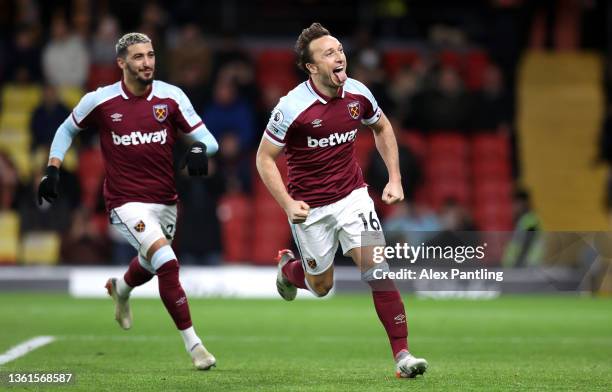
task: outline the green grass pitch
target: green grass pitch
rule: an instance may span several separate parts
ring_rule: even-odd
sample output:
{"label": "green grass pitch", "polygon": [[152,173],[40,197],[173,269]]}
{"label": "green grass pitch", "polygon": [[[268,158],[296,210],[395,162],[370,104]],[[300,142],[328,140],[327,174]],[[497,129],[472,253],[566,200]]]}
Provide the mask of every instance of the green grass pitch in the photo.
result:
{"label": "green grass pitch", "polygon": [[[0,367],[0,371],[69,371],[75,373],[75,384],[49,387],[43,390],[92,391],[290,391],[509,390],[573,390],[612,390],[612,300],[567,296],[513,296],[490,300],[431,300],[404,296],[408,319],[411,351],[429,361],[430,367],[425,376],[410,380],[396,379],[386,336],[376,316],[369,295],[339,295],[328,300],[298,300],[290,304],[280,300],[198,299],[190,301],[195,326],[209,349],[218,358],[218,367],[205,373],[193,370],[181,340],[159,300],[133,299],[134,327],[129,331],[121,331],[113,319],[113,305],[110,299],[75,299],[62,295],[0,294],[0,353],[21,342],[39,335],[55,335],[56,341]],[[9,387],[5,383],[0,390],[42,390],[40,386]]]}

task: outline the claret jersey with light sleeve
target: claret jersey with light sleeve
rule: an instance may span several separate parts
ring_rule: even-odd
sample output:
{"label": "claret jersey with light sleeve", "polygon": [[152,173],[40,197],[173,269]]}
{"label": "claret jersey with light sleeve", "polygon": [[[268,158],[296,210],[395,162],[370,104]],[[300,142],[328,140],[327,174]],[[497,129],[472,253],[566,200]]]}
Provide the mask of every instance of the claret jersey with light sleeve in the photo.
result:
{"label": "claret jersey with light sleeve", "polygon": [[142,96],[136,96],[130,93],[124,83],[120,82],[100,88],[85,95],[72,112],[71,119],[78,128],[96,130],[99,134],[105,168],[104,195],[107,209],[112,209],[129,202],[139,202],[165,204],[175,204],[178,198],[175,185],[173,161],[173,146],[177,138],[179,130],[189,134],[204,125],[186,95],[177,87],[161,81],[154,81],[147,93]]}
{"label": "claret jersey with light sleeve", "polygon": [[265,138],[275,145],[285,148],[288,166],[288,193],[296,200],[303,200],[312,207],[327,205],[342,199],[356,189],[365,186],[363,175],[355,156],[354,145],[359,129],[362,125],[372,125],[380,119],[382,113],[369,89],[359,81],[348,78],[337,97],[327,97],[317,90],[312,80],[307,80],[299,85],[282,98],[272,112],[264,134]]}

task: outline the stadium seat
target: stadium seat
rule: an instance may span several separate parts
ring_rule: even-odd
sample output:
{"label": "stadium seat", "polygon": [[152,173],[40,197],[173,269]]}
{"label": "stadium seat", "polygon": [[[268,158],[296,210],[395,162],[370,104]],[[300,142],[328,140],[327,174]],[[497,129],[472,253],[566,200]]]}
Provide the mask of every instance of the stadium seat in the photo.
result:
{"label": "stadium seat", "polygon": [[450,155],[462,157],[467,157],[469,152],[469,146],[468,139],[458,131],[446,130],[440,130],[434,132],[428,139],[428,154],[439,155]]}
{"label": "stadium seat", "polygon": [[6,110],[1,113],[0,118],[0,132],[7,131],[17,131],[27,133],[29,132],[29,126],[31,113],[23,110],[17,111]]}
{"label": "stadium seat", "polygon": [[500,178],[484,179],[480,178],[474,184],[474,206],[473,210],[476,224],[481,230],[492,231],[498,231],[511,230],[513,221],[512,202],[512,182],[510,178]]}
{"label": "stadium seat", "polygon": [[460,72],[464,71],[463,70],[463,55],[457,51],[451,50],[442,50],[438,55],[438,59],[441,65],[446,67],[450,67]]}
{"label": "stadium seat", "polygon": [[23,264],[43,264],[52,265],[57,264],[59,260],[61,240],[59,235],[54,232],[30,232],[24,234],[21,245],[21,253],[20,258]]}
{"label": "stadium seat", "polygon": [[251,259],[258,264],[274,264],[274,258],[278,250],[289,246],[291,236],[286,214],[271,196],[259,197],[255,199],[253,222],[251,226],[253,231],[253,242]]}
{"label": "stadium seat", "polygon": [[422,161],[426,157],[427,153],[427,142],[424,136],[417,130],[401,130],[398,139],[398,143],[402,144],[410,148],[411,151]]}
{"label": "stadium seat", "polygon": [[16,264],[18,258],[20,222],[18,214],[13,211],[0,211],[0,264]]}
{"label": "stadium seat", "polygon": [[296,72],[296,60],[294,52],[290,49],[271,49],[262,51],[256,55],[256,77],[258,84],[262,89],[267,86],[274,85],[280,88],[283,94],[295,87],[299,83]]}
{"label": "stadium seat", "polygon": [[363,170],[368,166],[370,153],[374,150],[375,146],[375,141],[369,129],[367,129],[359,132],[357,137],[355,141],[355,156],[358,163]]}
{"label": "stadium seat", "polygon": [[464,181],[468,180],[470,176],[470,172],[466,161],[458,157],[450,155],[449,156],[441,155],[429,155],[425,162],[425,166],[426,180],[431,181],[449,180],[458,179]]}
{"label": "stadium seat", "polygon": [[491,200],[496,201],[502,200],[505,202],[510,202],[512,197],[512,183],[510,179],[492,179],[476,181],[474,184],[474,200],[476,204],[485,203]]}
{"label": "stadium seat", "polygon": [[104,176],[104,164],[101,150],[97,147],[85,149],[79,153],[79,162],[77,171],[79,180],[81,187],[82,201],[85,206],[91,209],[95,208],[101,186]]}
{"label": "stadium seat", "polygon": [[58,92],[60,97],[62,101],[68,108],[72,108],[76,106],[84,94],[83,89],[78,87],[60,87]]}
{"label": "stadium seat", "polygon": [[471,139],[471,143],[472,155],[474,159],[500,158],[509,159],[511,147],[509,139],[506,135],[496,134],[490,134],[478,134]]}
{"label": "stadium seat", "polygon": [[510,164],[507,160],[503,159],[488,160],[490,161],[480,160],[474,161],[472,165],[472,171],[473,177],[479,181],[494,179],[510,180],[511,176],[511,169]]}
{"label": "stadium seat", "polygon": [[405,66],[411,66],[420,60],[421,56],[419,52],[415,50],[407,50],[390,50],[383,54],[383,62],[385,70],[387,73],[389,78],[393,78],[400,69]]}
{"label": "stadium seat", "polygon": [[512,204],[510,200],[502,200],[498,202],[489,201],[489,202],[477,204],[474,213],[475,223],[480,230],[487,231],[508,231],[512,230],[513,224]]}
{"label": "stadium seat", "polygon": [[473,91],[480,89],[483,83],[483,75],[486,69],[489,65],[489,59],[485,51],[479,50],[472,50],[465,55],[465,83],[467,88]]}
{"label": "stadium seat", "polygon": [[223,258],[225,262],[245,261],[250,260],[250,253],[252,248],[251,233],[252,235],[251,214],[251,207],[252,203],[246,195],[241,193],[226,194],[218,201],[217,212],[221,224],[223,253]]}
{"label": "stadium seat", "polygon": [[93,91],[99,87],[115,83],[116,82],[121,79],[121,71],[115,64],[109,65],[101,65],[91,64],[89,71],[88,79],[86,83],[87,89],[89,91]]}
{"label": "stadium seat", "polygon": [[439,210],[447,200],[452,199],[463,205],[468,205],[470,200],[470,188],[467,181],[459,179],[446,179],[444,180],[438,180],[431,182],[428,186],[429,199],[433,208]]}
{"label": "stadium seat", "polygon": [[30,113],[40,102],[42,94],[41,87],[37,85],[26,85],[6,84],[2,90],[2,102],[1,106],[3,111],[14,112],[23,112]]}

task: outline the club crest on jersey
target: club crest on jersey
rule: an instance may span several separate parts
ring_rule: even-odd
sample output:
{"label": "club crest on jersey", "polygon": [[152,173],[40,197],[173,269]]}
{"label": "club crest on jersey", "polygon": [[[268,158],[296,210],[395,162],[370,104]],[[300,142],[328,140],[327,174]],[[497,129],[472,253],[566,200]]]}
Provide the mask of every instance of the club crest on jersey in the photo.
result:
{"label": "club crest on jersey", "polygon": [[317,267],[317,264],[315,260],[310,258],[306,259],[306,261],[309,268],[314,269]]}
{"label": "club crest on jersey", "polygon": [[349,113],[349,114],[353,119],[357,119],[359,118],[360,110],[360,103],[357,101],[353,101],[355,102],[352,102],[347,105]]}
{"label": "club crest on jersey", "polygon": [[155,104],[157,105],[153,105],[153,112],[154,116],[157,121],[162,122],[167,118],[168,112],[168,108],[167,104]]}
{"label": "club crest on jersey", "polygon": [[145,228],[146,227],[144,222],[141,219],[134,227],[135,231],[139,233],[140,233],[144,232]]}

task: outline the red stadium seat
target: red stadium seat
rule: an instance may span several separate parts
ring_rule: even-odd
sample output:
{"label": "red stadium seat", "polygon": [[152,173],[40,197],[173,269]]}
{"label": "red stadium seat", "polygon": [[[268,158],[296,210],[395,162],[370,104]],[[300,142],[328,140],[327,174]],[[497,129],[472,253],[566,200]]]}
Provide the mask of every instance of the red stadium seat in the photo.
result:
{"label": "red stadium seat", "polygon": [[492,180],[483,180],[480,182],[476,182],[474,186],[474,199],[476,206],[484,203],[485,204],[490,202],[497,203],[497,202],[504,203],[511,203],[512,197],[512,184],[510,179],[494,179]]}
{"label": "red stadium seat", "polygon": [[510,155],[510,140],[506,135],[498,134],[480,134],[472,137],[471,144],[472,154],[474,159],[483,159],[492,158],[499,159],[503,158],[508,160]]}
{"label": "red stadium seat", "polygon": [[254,215],[252,223],[250,227],[253,231],[253,237],[251,258],[255,263],[262,264],[274,264],[274,259],[279,249],[290,247],[291,236],[287,218],[285,213],[271,196],[255,198]]}
{"label": "red stadium seat", "polygon": [[428,153],[435,155],[450,155],[463,157],[467,157],[469,150],[469,146],[467,138],[458,131],[437,131],[428,138],[429,149]]}
{"label": "red stadium seat", "polygon": [[432,181],[461,179],[459,180],[466,181],[470,176],[469,169],[466,160],[451,155],[447,156],[443,155],[429,155],[426,160],[425,168],[426,178]]}
{"label": "red stadium seat", "polygon": [[82,201],[85,206],[91,209],[95,208],[104,175],[104,164],[101,149],[97,148],[89,148],[82,151],[79,156],[78,175],[81,187],[82,195]]}
{"label": "red stadium seat", "polygon": [[459,52],[451,50],[443,50],[438,54],[438,58],[442,66],[450,67],[460,72],[463,70],[463,56]]}
{"label": "red stadium seat", "polygon": [[468,182],[458,179],[447,179],[445,180],[438,180],[429,184],[428,189],[430,201],[433,208],[440,209],[448,199],[452,199],[463,205],[468,205],[470,200],[470,188]]}
{"label": "red stadium seat", "polygon": [[93,64],[90,66],[88,78],[86,85],[88,90],[94,90],[102,86],[112,84],[116,82],[121,79],[121,71],[116,64],[108,65],[99,65]]}
{"label": "red stadium seat", "polygon": [[273,84],[278,87],[285,93],[296,86],[299,82],[296,72],[296,58],[294,52],[290,49],[277,49],[275,50],[265,50],[260,52],[256,57],[256,69],[257,75],[256,77],[258,84],[262,89]]}
{"label": "red stadium seat", "polygon": [[252,235],[250,218],[251,212],[251,203],[246,195],[239,193],[224,195],[219,201],[217,208],[219,218],[221,225],[223,248],[223,258],[226,262],[247,261],[251,259],[251,233]]}
{"label": "red stadium seat", "polygon": [[393,78],[400,69],[405,66],[411,66],[420,60],[421,56],[419,52],[415,50],[390,50],[383,55],[383,59],[384,67],[389,77],[389,78]]}
{"label": "red stadium seat", "polygon": [[360,131],[355,141],[355,156],[358,163],[364,171],[368,166],[370,153],[375,149],[375,141],[371,131],[369,129],[365,129]]}
{"label": "red stadium seat", "polygon": [[399,134],[398,143],[402,144],[410,148],[411,151],[422,161],[425,157],[427,153],[427,142],[424,136],[417,130],[402,130]]}
{"label": "red stadium seat", "polygon": [[477,160],[472,163],[472,170],[473,178],[477,181],[481,181],[490,179],[507,180],[511,179],[511,169],[510,164],[507,160],[502,158],[503,159]]}
{"label": "red stadium seat", "polygon": [[497,202],[491,201],[484,203],[477,204],[474,213],[475,223],[480,230],[487,231],[508,231],[512,230],[513,224],[512,204],[510,200],[501,200]]}
{"label": "red stadium seat", "polygon": [[467,88],[473,91],[481,88],[483,83],[483,75],[486,69],[489,65],[489,59],[485,51],[479,50],[473,50],[466,55],[465,62],[465,81]]}

